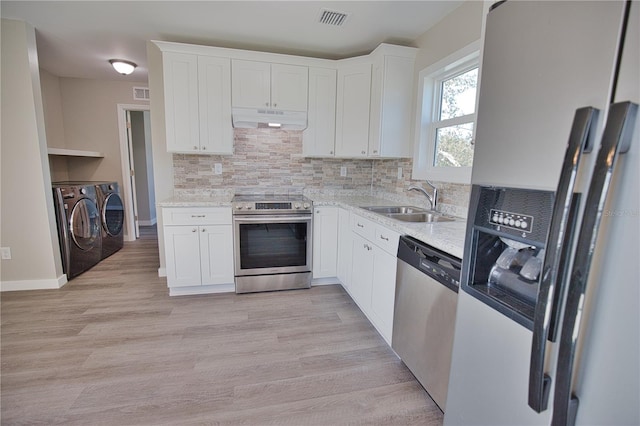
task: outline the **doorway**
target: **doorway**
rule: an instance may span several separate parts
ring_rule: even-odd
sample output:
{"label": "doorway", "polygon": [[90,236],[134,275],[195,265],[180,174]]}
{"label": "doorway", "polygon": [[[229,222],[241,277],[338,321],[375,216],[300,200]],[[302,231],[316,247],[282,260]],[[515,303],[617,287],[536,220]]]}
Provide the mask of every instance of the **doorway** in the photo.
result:
{"label": "doorway", "polygon": [[132,241],[140,237],[139,225],[155,225],[157,221],[154,186],[150,117],[150,108],[146,105],[132,105],[118,104],[118,116],[121,152],[122,176],[123,181],[122,188],[122,196],[125,206],[125,229],[124,240]]}

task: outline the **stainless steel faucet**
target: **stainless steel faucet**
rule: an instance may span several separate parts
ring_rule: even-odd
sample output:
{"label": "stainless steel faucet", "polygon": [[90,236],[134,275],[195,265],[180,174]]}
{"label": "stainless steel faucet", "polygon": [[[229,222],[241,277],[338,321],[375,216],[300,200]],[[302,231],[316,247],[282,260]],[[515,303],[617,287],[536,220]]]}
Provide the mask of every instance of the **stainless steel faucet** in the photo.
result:
{"label": "stainless steel faucet", "polygon": [[429,194],[425,189],[420,186],[410,186],[407,191],[414,190],[419,191],[425,195],[429,201],[431,205],[431,210],[436,211],[437,209],[437,201],[438,191],[436,187],[432,183],[427,180],[426,182],[428,186],[432,188],[432,194]]}

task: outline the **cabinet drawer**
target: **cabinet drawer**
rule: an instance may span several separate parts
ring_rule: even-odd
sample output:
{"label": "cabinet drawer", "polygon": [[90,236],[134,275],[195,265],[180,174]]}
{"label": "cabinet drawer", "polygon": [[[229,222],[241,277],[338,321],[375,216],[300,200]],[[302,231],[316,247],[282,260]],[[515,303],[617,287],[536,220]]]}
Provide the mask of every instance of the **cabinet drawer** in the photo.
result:
{"label": "cabinet drawer", "polygon": [[382,249],[391,255],[396,256],[398,247],[399,238],[400,234],[385,227],[380,225],[376,225],[375,230],[375,238],[374,243]]}
{"label": "cabinet drawer", "polygon": [[352,231],[371,241],[375,241],[375,230],[376,226],[375,223],[369,220],[355,214],[352,214],[351,219],[351,227]]}
{"label": "cabinet drawer", "polygon": [[181,208],[163,208],[163,217],[164,225],[207,225],[230,224],[232,223],[231,209],[226,207],[199,208],[195,207]]}

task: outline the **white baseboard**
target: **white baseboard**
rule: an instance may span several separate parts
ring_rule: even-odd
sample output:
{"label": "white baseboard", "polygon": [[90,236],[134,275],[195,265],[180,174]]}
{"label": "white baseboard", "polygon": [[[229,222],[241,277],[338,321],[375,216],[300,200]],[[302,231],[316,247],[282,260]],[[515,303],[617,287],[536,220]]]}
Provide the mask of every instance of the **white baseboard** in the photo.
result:
{"label": "white baseboard", "polygon": [[150,220],[139,220],[138,222],[140,226],[152,226],[156,224],[157,222],[157,218],[153,218]]}
{"label": "white baseboard", "polygon": [[312,286],[325,285],[329,285],[340,284],[340,282],[337,277],[328,277],[326,278],[318,278],[312,279],[312,283],[311,284]]}
{"label": "white baseboard", "polygon": [[162,267],[161,266],[158,270],[158,276],[161,277],[166,277],[167,275],[166,268]]}
{"label": "white baseboard", "polygon": [[227,284],[204,286],[182,287],[169,287],[169,296],[191,295],[206,294],[235,292],[235,283]]}
{"label": "white baseboard", "polygon": [[64,286],[68,281],[65,273],[56,279],[32,280],[4,281],[0,282],[0,292],[31,290],[58,289]]}

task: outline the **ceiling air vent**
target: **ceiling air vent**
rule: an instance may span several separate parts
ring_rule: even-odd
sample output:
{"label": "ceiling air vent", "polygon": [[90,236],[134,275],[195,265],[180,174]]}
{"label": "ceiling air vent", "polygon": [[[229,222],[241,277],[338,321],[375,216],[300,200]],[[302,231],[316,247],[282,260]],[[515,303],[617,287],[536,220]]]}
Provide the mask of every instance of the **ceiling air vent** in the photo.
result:
{"label": "ceiling air vent", "polygon": [[319,19],[319,23],[330,25],[338,26],[342,26],[346,21],[349,16],[347,13],[325,9],[321,9]]}
{"label": "ceiling air vent", "polygon": [[150,95],[149,88],[147,87],[133,87],[133,96],[134,100],[144,100],[148,101],[150,99]]}

